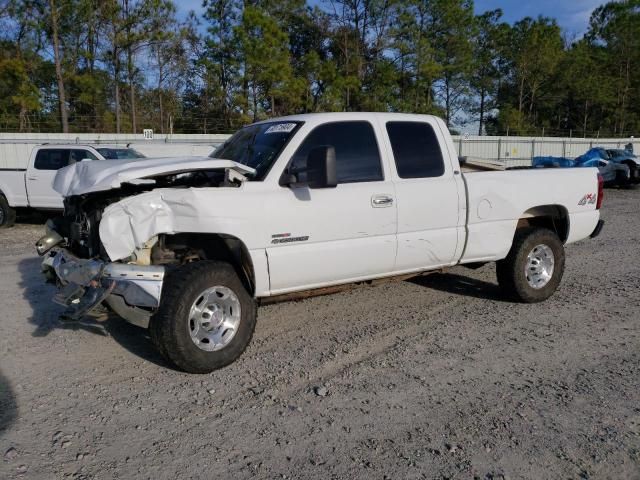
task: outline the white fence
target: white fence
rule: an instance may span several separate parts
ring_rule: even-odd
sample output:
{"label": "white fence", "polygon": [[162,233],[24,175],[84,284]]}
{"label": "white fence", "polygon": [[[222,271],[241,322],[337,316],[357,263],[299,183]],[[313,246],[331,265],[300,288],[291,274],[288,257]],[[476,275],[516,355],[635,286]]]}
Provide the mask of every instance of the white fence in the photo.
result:
{"label": "white fence", "polygon": [[146,139],[143,134],[136,135],[132,134],[44,134],[0,133],[0,168],[25,168],[34,145],[49,144],[88,144],[92,145],[101,144],[131,146],[145,155],[151,157],[192,156],[206,156],[218,145],[230,136],[225,134],[193,135],[176,134],[172,135],[156,135],[151,139]]}
{"label": "white fence", "polygon": [[592,147],[600,146],[609,149],[623,148],[630,143],[634,145],[634,152],[640,148],[640,141],[633,138],[605,139],[538,137],[493,137],[471,136],[455,136],[454,141],[459,156],[463,156],[491,160],[498,160],[504,162],[506,166],[529,166],[533,157],[542,156],[549,156],[574,158],[583,154]]}
{"label": "white fence", "polygon": [[[189,156],[205,156],[230,136],[225,134],[188,134],[156,135],[151,139],[147,139],[141,134],[34,134],[0,133],[0,168],[24,168],[34,145],[46,143],[101,144],[129,145],[150,157]],[[475,136],[454,136],[454,142],[459,155],[482,159],[503,161],[506,166],[526,166],[531,164],[532,156],[551,156],[575,158],[594,146],[602,146],[608,148],[622,148],[629,143],[634,144],[634,151],[640,150],[640,142],[632,138],[606,139],[562,138],[544,137],[497,137]]]}

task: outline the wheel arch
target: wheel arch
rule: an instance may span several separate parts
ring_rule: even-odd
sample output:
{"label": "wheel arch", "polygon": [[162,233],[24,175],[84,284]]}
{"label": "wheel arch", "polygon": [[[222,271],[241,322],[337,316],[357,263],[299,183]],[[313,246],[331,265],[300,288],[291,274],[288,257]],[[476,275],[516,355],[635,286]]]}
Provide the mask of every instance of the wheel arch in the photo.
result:
{"label": "wheel arch", "polygon": [[187,248],[196,252],[198,257],[193,260],[214,260],[223,261],[231,264],[251,295],[255,294],[257,285],[256,270],[252,255],[245,243],[239,238],[230,234],[218,233],[189,233],[182,232],[174,234],[167,233],[159,235],[159,244],[161,248],[174,251],[183,248]]}
{"label": "wheel arch", "polygon": [[0,184],[0,198],[2,198],[9,203],[9,199],[5,193],[4,191],[5,189],[4,185],[1,182]]}
{"label": "wheel arch", "polygon": [[11,227],[15,223],[16,217],[16,211],[11,205],[9,201],[2,191],[0,189],[0,207],[3,211],[1,216],[0,214],[0,228]]}
{"label": "wheel arch", "polygon": [[570,228],[570,216],[565,206],[552,204],[550,205],[542,205],[530,208],[524,212],[519,218],[516,227],[516,233],[520,228],[533,227],[538,227],[547,228],[555,232],[564,244],[568,240]]}

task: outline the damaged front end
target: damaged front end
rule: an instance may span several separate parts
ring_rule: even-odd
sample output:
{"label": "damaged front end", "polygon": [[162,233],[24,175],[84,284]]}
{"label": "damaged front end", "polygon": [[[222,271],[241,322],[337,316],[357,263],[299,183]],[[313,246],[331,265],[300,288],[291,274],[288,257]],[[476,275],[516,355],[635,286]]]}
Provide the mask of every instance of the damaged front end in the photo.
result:
{"label": "damaged front end", "polygon": [[166,268],[190,261],[194,254],[187,246],[177,246],[175,251],[165,250],[160,233],[172,232],[173,206],[177,215],[197,217],[192,205],[195,191],[219,187],[238,188],[245,179],[244,174],[254,174],[256,170],[226,160],[206,159],[182,161],[165,159],[154,162],[82,162],[61,170],[54,181],[54,188],[65,197],[64,216],[46,222],[46,234],[36,244],[37,253],[44,257],[42,268],[46,278],[61,287],[53,301],[68,308],[62,316],[76,321],[103,303],[118,315],[133,324],[148,328],[151,317],[159,307]]}
{"label": "damaged front end", "polygon": [[95,194],[85,197],[72,197],[65,200],[65,215],[54,220],[49,220],[45,227],[46,233],[35,245],[37,253],[43,257],[42,270],[48,281],[56,284],[60,291],[54,296],[53,301],[67,308],[61,316],[66,319],[77,320],[92,312],[101,304],[108,306],[115,313],[134,325],[147,328],[151,317],[160,304],[165,267],[137,261],[133,263],[111,262],[105,252],[99,237],[98,228],[105,206],[120,199],[123,191],[117,195]]}
{"label": "damaged front end", "polygon": [[146,265],[146,266],[117,263],[109,263],[96,259],[79,259],[66,250],[59,250],[47,252],[42,263],[42,269],[47,279],[55,281],[60,287],[59,292],[54,296],[53,301],[68,308],[62,315],[70,319],[76,320],[89,313],[104,301],[117,314],[131,323],[147,329],[150,318],[160,302],[165,270],[163,266]]}

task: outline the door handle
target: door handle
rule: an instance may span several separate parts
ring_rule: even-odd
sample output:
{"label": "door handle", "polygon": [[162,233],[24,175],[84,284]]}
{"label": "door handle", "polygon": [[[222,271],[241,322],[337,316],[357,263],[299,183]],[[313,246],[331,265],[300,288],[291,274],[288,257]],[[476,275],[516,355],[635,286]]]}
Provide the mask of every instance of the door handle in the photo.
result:
{"label": "door handle", "polygon": [[33,181],[37,180],[39,178],[37,177],[27,177],[28,180]]}
{"label": "door handle", "polygon": [[388,207],[393,205],[393,197],[392,197],[388,195],[377,195],[373,196],[371,201],[374,208],[379,208]]}

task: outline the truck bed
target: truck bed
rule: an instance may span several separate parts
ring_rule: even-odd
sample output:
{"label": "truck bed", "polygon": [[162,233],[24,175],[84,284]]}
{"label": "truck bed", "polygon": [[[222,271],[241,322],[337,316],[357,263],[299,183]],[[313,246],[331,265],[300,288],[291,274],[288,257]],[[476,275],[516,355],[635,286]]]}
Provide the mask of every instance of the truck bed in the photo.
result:
{"label": "truck bed", "polygon": [[14,207],[24,207],[29,205],[26,189],[25,180],[25,175],[26,171],[22,169],[0,169],[0,193],[5,196],[10,205]]}
{"label": "truck bed", "polygon": [[489,160],[472,157],[459,157],[460,166],[462,171],[467,173],[479,171],[502,171],[507,169],[504,163],[497,160]]}
{"label": "truck bed", "polygon": [[543,214],[545,210],[559,212],[568,219],[569,229],[567,237],[562,241],[569,243],[588,237],[596,226],[599,218],[599,213],[595,208],[598,189],[597,176],[598,172],[596,168],[582,168],[580,169],[539,169],[495,171],[481,170],[468,171],[462,174],[467,194],[467,240],[461,263],[491,261],[505,257],[511,247],[513,234],[519,219]]}

